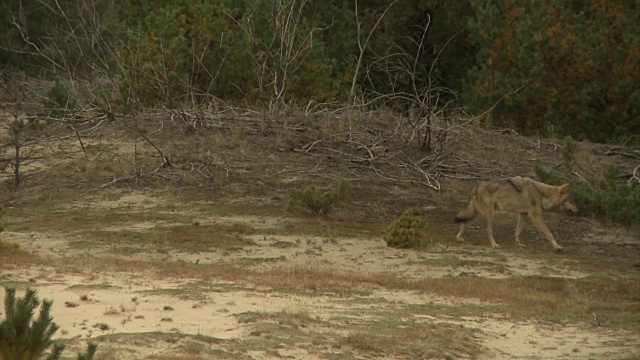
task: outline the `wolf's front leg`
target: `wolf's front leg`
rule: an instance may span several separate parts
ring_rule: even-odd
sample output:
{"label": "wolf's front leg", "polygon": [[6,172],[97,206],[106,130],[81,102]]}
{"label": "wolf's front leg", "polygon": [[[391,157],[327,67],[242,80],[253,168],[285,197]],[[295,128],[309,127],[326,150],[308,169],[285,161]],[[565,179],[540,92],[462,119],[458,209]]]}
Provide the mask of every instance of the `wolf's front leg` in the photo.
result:
{"label": "wolf's front leg", "polygon": [[515,243],[516,247],[523,248],[527,247],[526,246],[520,242],[520,236],[522,231],[523,225],[522,214],[519,213],[517,219],[517,223],[515,235]]}
{"label": "wolf's front leg", "polygon": [[558,244],[555,239],[553,235],[545,224],[540,214],[533,213],[529,213],[530,220],[537,228],[547,239],[555,250],[560,250],[564,248]]}

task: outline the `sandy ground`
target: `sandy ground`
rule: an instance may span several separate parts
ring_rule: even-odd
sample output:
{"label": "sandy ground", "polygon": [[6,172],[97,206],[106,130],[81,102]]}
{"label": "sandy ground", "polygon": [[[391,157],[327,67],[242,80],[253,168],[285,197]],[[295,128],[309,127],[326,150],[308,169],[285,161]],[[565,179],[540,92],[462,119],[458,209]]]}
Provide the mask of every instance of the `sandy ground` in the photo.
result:
{"label": "sandy ground", "polygon": [[[70,339],[70,346],[78,351],[86,339],[99,339],[104,335],[120,335],[152,333],[199,335],[221,339],[241,339],[249,335],[248,325],[239,322],[236,315],[251,312],[269,312],[305,310],[314,317],[327,320],[346,311],[355,313],[372,305],[340,301],[330,296],[309,296],[266,291],[254,285],[218,282],[214,279],[204,288],[194,279],[159,279],[144,273],[64,272],[43,266],[35,268],[15,269],[0,274],[0,280],[27,283],[37,288],[40,297],[54,300],[53,314],[60,327],[57,338]],[[117,255],[129,259],[149,261],[180,261],[203,264],[240,259],[273,259],[254,265],[260,267],[302,265],[324,267],[356,272],[389,272],[413,278],[455,276],[473,276],[495,278],[528,275],[541,275],[568,278],[579,278],[590,275],[573,269],[569,260],[552,266],[544,262],[521,258],[517,252],[499,252],[500,268],[495,268],[496,251],[476,246],[451,254],[446,243],[428,253],[388,248],[380,238],[326,238],[319,236],[294,236],[251,234],[246,236],[254,243],[237,251],[184,252],[169,248],[153,249]],[[605,359],[637,355],[640,348],[640,337],[632,333],[595,325],[563,325],[533,321],[521,321],[493,316],[454,317],[418,315],[421,322],[453,324],[476,330],[478,340],[487,350],[482,359]],[[23,249],[46,256],[67,256],[87,253],[71,244],[83,236],[72,231],[67,233],[5,232],[2,240],[17,243]],[[181,341],[142,340],[130,341],[123,337],[110,337],[108,345],[116,359],[143,359],[171,353]],[[423,293],[378,289],[368,296],[390,304],[436,304],[460,306],[480,302],[467,299],[445,298]],[[247,224],[258,229],[274,229],[296,223],[293,218],[227,216],[218,217],[195,217],[198,224]],[[163,200],[124,197],[114,202],[88,202],[82,206],[111,208],[135,206],[144,209],[152,208]],[[313,359],[318,357],[301,349],[282,347],[273,352],[251,351],[247,355],[255,359],[289,358]],[[467,266],[431,266],[429,260],[453,258],[477,262]],[[143,231],[172,224],[153,222],[142,222],[126,226],[129,231]],[[113,245],[91,248],[94,256],[112,256]],[[610,241],[590,234],[584,241]],[[180,292],[186,284],[193,284],[194,293]],[[4,292],[0,289],[0,298],[4,299]],[[617,241],[637,241],[630,238]]]}
{"label": "sandy ground", "polygon": [[[344,302],[336,302],[330,297],[271,294],[260,291],[235,291],[227,290],[195,295],[176,296],[162,293],[182,287],[185,283],[198,281],[185,279],[170,281],[146,278],[142,276],[107,273],[82,275],[58,274],[55,269],[43,268],[18,271],[2,275],[16,281],[30,281],[38,289],[40,297],[54,300],[53,314],[60,327],[57,337],[78,340],[116,334],[130,334],[156,332],[209,336],[221,339],[239,339],[248,334],[244,324],[239,323],[234,315],[252,311],[262,312],[295,311],[300,308],[324,319],[346,310],[358,310],[358,306]],[[425,322],[456,324],[479,331],[481,342],[490,350],[484,359],[536,359],[613,358],[625,354],[632,355],[634,350],[640,348],[640,338],[632,334],[600,327],[561,326],[556,324],[527,321],[515,321],[503,318],[478,317],[447,318],[428,316],[421,316]],[[396,303],[413,304],[427,303],[464,305],[466,301],[410,292],[375,291],[371,296]],[[122,342],[117,350],[119,359],[140,359],[170,352],[172,343],[161,342],[150,348],[135,346],[135,343]],[[221,289],[230,284],[220,283]]]}

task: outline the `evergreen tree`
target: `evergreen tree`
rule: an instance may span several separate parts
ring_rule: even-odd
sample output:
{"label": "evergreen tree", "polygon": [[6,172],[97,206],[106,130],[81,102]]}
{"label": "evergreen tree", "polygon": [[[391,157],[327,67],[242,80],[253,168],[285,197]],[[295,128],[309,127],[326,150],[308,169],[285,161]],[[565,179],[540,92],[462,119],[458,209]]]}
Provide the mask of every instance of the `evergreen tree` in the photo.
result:
{"label": "evergreen tree", "polygon": [[19,359],[24,360],[39,359],[48,347],[54,345],[53,354],[60,354],[64,346],[57,344],[53,344],[52,337],[57,331],[59,327],[53,320],[50,314],[52,302],[44,300],[38,318],[33,319],[34,312],[40,304],[34,289],[28,289],[24,297],[16,299],[14,288],[6,288],[5,307],[6,319],[0,323],[0,359]]}
{"label": "evergreen tree", "polygon": [[490,115],[496,125],[512,127],[525,132],[541,132],[545,135],[562,136],[569,134],[578,139],[587,138],[597,141],[640,135],[640,68],[637,63],[640,56],[640,35],[638,2],[632,1],[615,1],[594,0],[582,2],[558,0],[542,2],[534,0],[473,0],[476,18],[469,24],[473,38],[480,49],[477,66],[471,69],[465,95],[466,104],[478,112],[488,109],[504,95],[522,86],[522,91],[505,98]]}
{"label": "evergreen tree", "polygon": [[[5,288],[6,293],[5,300],[5,313],[6,319],[0,322],[0,359],[11,360],[38,360],[44,355],[47,349],[53,346],[52,350],[45,359],[50,360],[59,360],[65,345],[53,343],[52,338],[59,328],[50,314],[52,305],[51,301],[44,300],[37,318],[33,319],[34,314],[40,303],[35,289],[28,288],[23,298],[16,298],[16,290],[12,288]],[[89,343],[87,353],[78,354],[78,360],[92,360],[98,346],[94,343]]]}

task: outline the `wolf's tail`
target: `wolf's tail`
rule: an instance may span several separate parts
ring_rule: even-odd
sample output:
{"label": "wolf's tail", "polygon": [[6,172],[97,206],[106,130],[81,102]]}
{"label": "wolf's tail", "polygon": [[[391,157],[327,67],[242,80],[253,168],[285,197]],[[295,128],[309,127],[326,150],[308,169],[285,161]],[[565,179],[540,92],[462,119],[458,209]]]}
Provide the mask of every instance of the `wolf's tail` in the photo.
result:
{"label": "wolf's tail", "polygon": [[476,193],[477,189],[473,189],[472,196],[468,206],[457,214],[455,218],[455,222],[458,223],[467,222],[474,219],[477,215],[477,210],[474,204],[474,200],[476,196]]}

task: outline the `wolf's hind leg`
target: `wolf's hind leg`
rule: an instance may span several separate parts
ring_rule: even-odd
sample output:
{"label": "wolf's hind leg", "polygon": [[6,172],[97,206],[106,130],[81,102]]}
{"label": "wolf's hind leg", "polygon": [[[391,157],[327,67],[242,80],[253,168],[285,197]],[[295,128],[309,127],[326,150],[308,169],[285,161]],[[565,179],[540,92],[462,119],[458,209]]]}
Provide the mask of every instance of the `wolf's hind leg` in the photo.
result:
{"label": "wolf's hind leg", "polygon": [[460,242],[464,242],[463,234],[464,232],[465,226],[463,222],[460,227],[460,229],[457,235],[456,236],[457,241]]}
{"label": "wolf's hind leg", "polygon": [[492,248],[500,248],[500,245],[496,243],[496,242],[493,235],[493,211],[491,211],[486,214],[487,226],[487,235],[490,242]]}
{"label": "wolf's hind leg", "polygon": [[515,236],[515,243],[516,247],[520,248],[524,248],[527,246],[520,242],[520,236],[522,231],[523,225],[523,221],[522,216],[524,214],[518,213],[516,229]]}

